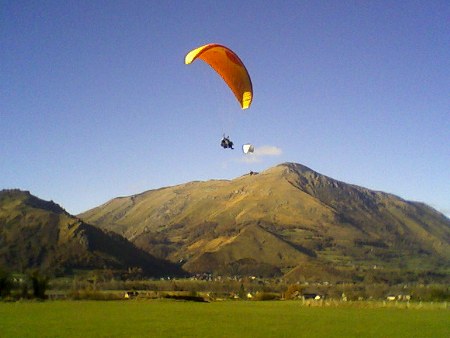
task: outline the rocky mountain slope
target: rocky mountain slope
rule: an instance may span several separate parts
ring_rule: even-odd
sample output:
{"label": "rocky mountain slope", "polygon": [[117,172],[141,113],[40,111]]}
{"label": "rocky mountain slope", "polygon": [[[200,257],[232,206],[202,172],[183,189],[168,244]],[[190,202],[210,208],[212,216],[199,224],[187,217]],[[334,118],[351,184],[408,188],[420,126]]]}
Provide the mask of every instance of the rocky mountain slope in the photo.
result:
{"label": "rocky mountain slope", "polygon": [[96,227],[92,226],[69,214],[57,204],[39,199],[28,192],[17,190],[1,190],[0,195],[0,266],[14,271],[24,271],[28,269],[39,269],[46,272],[61,273],[69,273],[74,269],[100,269],[107,268],[115,270],[127,270],[131,268],[142,269],[142,273],[149,276],[164,276],[181,274],[182,270],[178,266],[155,257],[140,249],[118,234],[104,231]]}
{"label": "rocky mountain slope", "polygon": [[410,278],[425,276],[447,279],[450,266],[450,219],[423,203],[406,201],[396,196],[341,182],[320,174],[300,164],[284,163],[255,175],[245,175],[232,180],[214,180],[203,182],[194,182],[153,190],[127,197],[117,198],[78,216],[86,222],[122,235],[144,250],[160,258],[182,263],[184,269],[192,273],[207,272],[234,275],[238,274],[271,276],[280,275],[294,279],[352,279],[375,275],[381,278],[401,274]]}

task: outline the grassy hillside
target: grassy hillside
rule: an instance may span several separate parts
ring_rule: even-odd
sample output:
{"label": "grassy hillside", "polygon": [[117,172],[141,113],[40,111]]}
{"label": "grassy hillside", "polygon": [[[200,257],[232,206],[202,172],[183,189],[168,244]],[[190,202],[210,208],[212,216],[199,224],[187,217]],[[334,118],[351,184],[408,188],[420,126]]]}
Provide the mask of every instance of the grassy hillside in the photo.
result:
{"label": "grassy hillside", "polygon": [[245,175],[229,181],[217,180],[190,183],[148,191],[141,194],[114,199],[103,205],[81,214],[81,218],[103,229],[111,230],[123,235],[145,250],[159,257],[184,263],[184,268],[192,272],[233,273],[237,271],[250,271],[269,275],[294,271],[307,271],[301,266],[316,266],[319,271],[327,271],[331,265],[338,275],[353,276],[369,271],[376,274],[382,270],[385,275],[396,271],[427,275],[434,272],[438,278],[447,278],[450,264],[450,220],[425,204],[406,201],[396,196],[341,182],[325,176],[299,164],[285,163],[262,172],[257,175]]}
{"label": "grassy hillside", "polygon": [[99,269],[106,268],[124,270],[131,268],[141,268],[146,275],[164,276],[168,274],[180,274],[180,270],[177,266],[156,258],[138,248],[121,236],[115,233],[107,233],[82,221],[75,217],[70,215],[58,205],[52,202],[44,201],[27,192],[16,190],[2,190],[0,194],[0,266],[15,271],[24,271],[28,269],[37,269],[47,272],[67,273],[74,269]]}

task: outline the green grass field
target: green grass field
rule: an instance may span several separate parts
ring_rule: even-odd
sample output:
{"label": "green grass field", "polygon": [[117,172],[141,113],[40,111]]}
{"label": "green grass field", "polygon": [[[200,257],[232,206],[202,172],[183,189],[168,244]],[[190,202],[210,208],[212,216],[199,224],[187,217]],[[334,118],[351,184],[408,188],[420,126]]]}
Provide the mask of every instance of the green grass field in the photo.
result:
{"label": "green grass field", "polygon": [[200,303],[165,300],[132,300],[130,301],[59,301],[0,303],[0,337],[186,337],[409,337],[450,337],[450,312],[444,308],[424,309],[375,308],[357,307],[302,307],[298,301],[236,302],[230,301],[207,303]]}

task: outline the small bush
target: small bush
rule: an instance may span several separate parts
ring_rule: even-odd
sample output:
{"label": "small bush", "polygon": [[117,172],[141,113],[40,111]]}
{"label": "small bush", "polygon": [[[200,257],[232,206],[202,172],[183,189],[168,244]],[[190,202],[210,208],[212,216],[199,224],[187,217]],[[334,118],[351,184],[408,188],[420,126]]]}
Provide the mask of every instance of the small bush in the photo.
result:
{"label": "small bush", "polygon": [[102,301],[113,300],[119,300],[123,298],[119,295],[114,293],[110,293],[92,290],[72,290],[68,295],[68,297],[74,300],[98,300]]}
{"label": "small bush", "polygon": [[252,299],[256,301],[261,301],[276,300],[280,299],[279,295],[276,293],[262,292],[258,292]]}
{"label": "small bush", "polygon": [[301,285],[297,284],[292,284],[291,286],[290,284],[284,294],[284,298],[287,299],[297,299],[301,296],[303,288]]}

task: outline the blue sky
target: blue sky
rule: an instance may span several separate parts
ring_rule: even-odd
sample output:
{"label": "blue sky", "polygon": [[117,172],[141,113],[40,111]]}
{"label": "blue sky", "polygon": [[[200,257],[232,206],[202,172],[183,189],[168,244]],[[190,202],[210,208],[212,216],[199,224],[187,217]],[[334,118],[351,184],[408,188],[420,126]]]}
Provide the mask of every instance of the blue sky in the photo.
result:
{"label": "blue sky", "polygon": [[[424,202],[450,216],[450,1],[73,1],[0,1],[0,188],[18,188],[27,190],[41,198],[55,201],[74,214],[90,209],[112,198],[195,180],[230,179],[251,171],[260,171],[283,162],[301,163],[325,175],[350,183],[395,194],[405,199]],[[246,65],[253,82],[254,98],[251,108],[243,111],[224,82],[201,59],[185,66],[183,57],[191,49],[210,42],[225,44],[235,51]],[[239,146],[248,141],[256,146],[256,154],[246,158],[237,148],[233,151],[220,148],[219,141],[224,132]]]}

